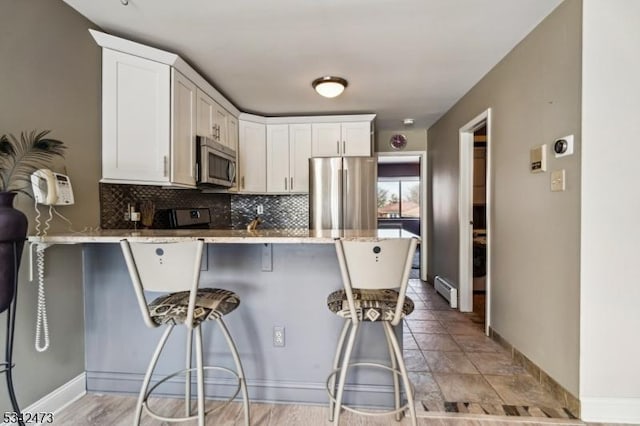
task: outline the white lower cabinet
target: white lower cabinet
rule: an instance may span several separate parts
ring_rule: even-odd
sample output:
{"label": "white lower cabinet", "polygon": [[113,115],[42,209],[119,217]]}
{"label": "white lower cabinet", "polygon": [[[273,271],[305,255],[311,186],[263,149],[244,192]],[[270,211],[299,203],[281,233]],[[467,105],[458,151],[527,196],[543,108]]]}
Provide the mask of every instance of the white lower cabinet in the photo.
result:
{"label": "white lower cabinet", "polygon": [[103,52],[102,166],[103,174],[102,182],[154,185],[170,185],[195,187],[194,167],[195,163],[195,86],[178,72],[172,73],[172,68],[168,65],[105,48]]}
{"label": "white lower cabinet", "polygon": [[311,155],[311,124],[267,124],[267,193],[308,193],[308,161]]}
{"label": "white lower cabinet", "polygon": [[266,193],[266,125],[247,121],[239,120],[239,138],[238,161],[239,165],[238,184],[238,191],[250,193]]}

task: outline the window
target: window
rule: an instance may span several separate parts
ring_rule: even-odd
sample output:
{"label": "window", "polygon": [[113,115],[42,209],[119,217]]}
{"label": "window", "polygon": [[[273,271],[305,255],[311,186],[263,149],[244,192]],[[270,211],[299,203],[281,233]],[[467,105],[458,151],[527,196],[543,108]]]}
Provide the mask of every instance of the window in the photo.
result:
{"label": "window", "polygon": [[383,178],[379,179],[377,188],[378,194],[378,199],[377,203],[378,211],[378,218],[420,218],[420,183],[418,178],[409,178]]}

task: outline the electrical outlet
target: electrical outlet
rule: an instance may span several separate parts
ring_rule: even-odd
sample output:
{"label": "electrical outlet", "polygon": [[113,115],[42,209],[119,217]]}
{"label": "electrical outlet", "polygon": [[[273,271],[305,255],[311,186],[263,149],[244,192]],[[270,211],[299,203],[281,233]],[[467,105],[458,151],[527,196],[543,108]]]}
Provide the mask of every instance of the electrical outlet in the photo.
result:
{"label": "electrical outlet", "polygon": [[273,329],[273,346],[276,347],[285,347],[285,327],[283,326],[274,326]]}
{"label": "electrical outlet", "polygon": [[262,215],[264,213],[264,209],[262,204],[259,204],[257,207],[256,211],[258,215]]}

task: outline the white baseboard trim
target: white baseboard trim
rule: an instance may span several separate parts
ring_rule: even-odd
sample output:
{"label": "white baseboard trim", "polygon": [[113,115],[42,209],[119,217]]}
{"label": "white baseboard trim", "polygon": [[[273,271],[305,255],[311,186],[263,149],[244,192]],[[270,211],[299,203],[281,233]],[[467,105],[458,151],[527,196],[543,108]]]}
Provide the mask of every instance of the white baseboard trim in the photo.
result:
{"label": "white baseboard trim", "polygon": [[[87,393],[86,388],[86,373],[82,373],[32,404],[25,408],[21,408],[22,413],[54,413],[54,425],[55,423],[55,416],[58,412],[79,399]],[[3,423],[2,426],[9,425],[9,423]]]}
{"label": "white baseboard trim", "polygon": [[582,420],[592,422],[621,423],[632,423],[636,424],[640,423],[640,398],[581,398],[581,416]]}

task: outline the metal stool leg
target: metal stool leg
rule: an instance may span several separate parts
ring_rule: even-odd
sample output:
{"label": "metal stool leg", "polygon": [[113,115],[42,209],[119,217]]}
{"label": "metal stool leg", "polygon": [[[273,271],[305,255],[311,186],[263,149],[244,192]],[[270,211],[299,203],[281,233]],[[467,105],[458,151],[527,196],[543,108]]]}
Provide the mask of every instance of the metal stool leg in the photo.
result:
{"label": "metal stool leg", "polygon": [[[345,319],[343,327],[339,339],[332,367],[332,372],[338,368],[340,362],[342,351],[349,327],[351,324],[351,320]],[[335,405],[334,401],[330,399],[329,402],[329,421],[333,423],[334,417],[334,409]],[[329,383],[329,389],[333,392],[334,396],[336,394],[335,379],[336,375],[332,373]]]}
{"label": "metal stool leg", "polygon": [[203,358],[203,348],[201,327],[198,325],[196,332],[196,355],[197,377],[197,399],[198,421],[198,426],[204,426],[205,424],[204,392],[204,381]]}
{"label": "metal stool leg", "polygon": [[250,422],[250,412],[248,392],[246,384],[246,380],[236,345],[221,317],[217,321],[223,333],[235,362],[237,373],[239,377],[241,388],[243,395],[243,406],[245,421],[245,426],[249,426]]}
{"label": "metal stool leg", "polygon": [[[397,369],[397,365],[398,365],[396,357],[387,328],[383,326],[384,331],[388,346],[389,354],[391,361],[391,366],[394,370],[393,374],[394,392],[395,410],[399,409],[400,405],[400,401],[399,380],[398,376],[395,372]],[[396,421],[401,421],[401,414],[399,411],[395,416]]]}
{"label": "metal stool leg", "polygon": [[192,364],[191,362],[192,358],[192,347],[193,329],[187,329],[186,357],[186,365],[185,390],[185,414],[187,417],[191,415],[191,371],[190,371]]}
{"label": "metal stool leg", "polygon": [[153,355],[145,375],[138,399],[133,422],[134,426],[138,426],[140,423],[143,405],[146,401],[147,395],[147,391],[153,371],[166,342],[174,327],[173,325],[167,327],[160,340]]}
{"label": "metal stool leg", "polygon": [[402,378],[410,414],[411,420],[411,424],[414,426],[418,425],[417,424],[415,406],[411,384],[407,372],[400,348],[393,330],[393,328],[389,322],[384,321],[383,324],[386,330],[387,334],[395,352]]}
{"label": "metal stool leg", "polygon": [[352,325],[344,355],[338,385],[336,396],[336,402],[334,410],[334,422],[339,426],[339,418],[341,410],[343,393],[345,385],[348,366],[355,341],[356,336],[359,329],[359,323],[352,324]]}

